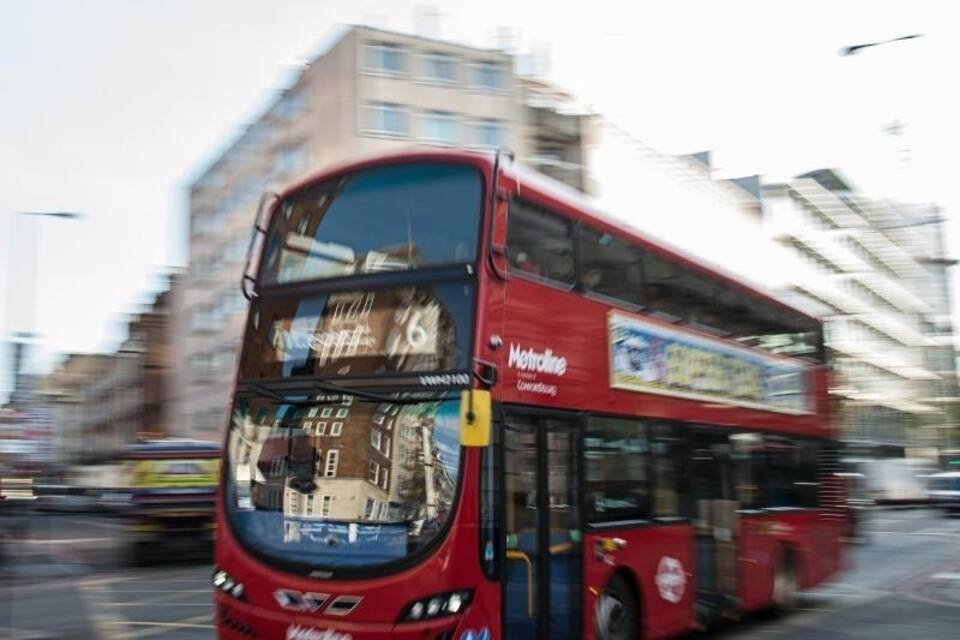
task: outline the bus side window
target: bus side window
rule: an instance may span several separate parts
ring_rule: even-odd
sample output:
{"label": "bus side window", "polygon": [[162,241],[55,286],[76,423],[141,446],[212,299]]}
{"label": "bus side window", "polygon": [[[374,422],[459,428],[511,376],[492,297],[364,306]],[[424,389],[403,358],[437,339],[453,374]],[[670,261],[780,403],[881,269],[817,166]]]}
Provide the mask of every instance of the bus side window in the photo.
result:
{"label": "bus side window", "polygon": [[507,243],[508,258],[511,270],[565,284],[574,284],[574,258],[572,226],[569,220],[518,200],[513,200],[510,205],[508,220]]}
{"label": "bus side window", "polygon": [[762,475],[763,465],[763,437],[758,433],[740,432],[730,434],[734,497],[741,509],[758,509],[762,507],[761,490],[764,480]]}
{"label": "bus side window", "polygon": [[656,517],[679,517],[684,515],[681,509],[681,472],[682,458],[685,454],[685,447],[676,430],[669,424],[649,424],[651,459],[652,515]]}
{"label": "bus side window", "polygon": [[581,284],[586,291],[593,292],[640,306],[644,305],[643,276],[643,251],[626,242],[608,234],[584,227],[580,233],[581,267]]}
{"label": "bus side window", "polygon": [[648,448],[644,424],[637,420],[620,419],[591,416],[588,420],[584,439],[585,479],[585,492],[588,518],[593,522],[645,518],[649,517],[649,495]]}

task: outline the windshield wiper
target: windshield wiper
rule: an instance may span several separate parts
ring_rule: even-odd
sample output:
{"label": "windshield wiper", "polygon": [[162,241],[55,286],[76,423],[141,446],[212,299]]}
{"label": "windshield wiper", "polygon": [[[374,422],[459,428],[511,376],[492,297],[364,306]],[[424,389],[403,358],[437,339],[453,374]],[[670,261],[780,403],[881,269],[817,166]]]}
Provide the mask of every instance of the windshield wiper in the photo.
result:
{"label": "windshield wiper", "polygon": [[[259,383],[245,383],[245,388],[260,396],[274,401],[297,406],[314,406],[324,404],[339,404],[339,399],[319,400],[308,399],[312,391],[320,391],[336,393],[345,396],[349,395],[368,401],[395,404],[414,404],[438,399],[419,396],[409,397],[393,397],[379,393],[359,389],[324,380],[313,380],[309,383],[313,389],[298,389],[294,391],[275,391]],[[291,396],[305,397],[303,400],[293,400]]]}
{"label": "windshield wiper", "polygon": [[[339,404],[340,400],[336,399],[322,400],[314,400],[310,399],[296,400],[256,383],[248,383],[244,386],[250,391],[261,397],[280,403],[296,406],[314,406],[326,404]],[[291,393],[292,395],[305,397],[309,394],[299,390]]]}
{"label": "windshield wiper", "polygon": [[348,387],[335,383],[320,380],[311,381],[314,387],[320,390],[352,395],[361,398],[378,402],[395,403],[399,400],[380,394],[356,389]]}

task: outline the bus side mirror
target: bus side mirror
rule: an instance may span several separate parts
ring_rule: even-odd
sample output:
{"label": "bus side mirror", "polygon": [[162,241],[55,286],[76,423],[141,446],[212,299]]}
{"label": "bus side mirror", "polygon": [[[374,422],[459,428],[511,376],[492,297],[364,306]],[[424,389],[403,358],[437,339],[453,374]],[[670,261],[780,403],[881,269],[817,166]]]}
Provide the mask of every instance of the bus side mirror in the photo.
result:
{"label": "bus side mirror", "polygon": [[466,390],[461,393],[460,416],[460,435],[461,445],[467,447],[484,447],[489,446],[491,438],[491,393],[486,390]]}

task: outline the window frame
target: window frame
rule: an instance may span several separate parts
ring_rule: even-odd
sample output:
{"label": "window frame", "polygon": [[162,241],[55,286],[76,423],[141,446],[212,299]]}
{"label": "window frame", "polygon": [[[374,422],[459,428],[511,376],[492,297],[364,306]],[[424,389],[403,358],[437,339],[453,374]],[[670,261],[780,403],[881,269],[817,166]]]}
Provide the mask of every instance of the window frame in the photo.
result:
{"label": "window frame", "polygon": [[327,455],[324,468],[324,478],[336,478],[339,464],[339,450],[335,448],[332,448],[327,451]]}

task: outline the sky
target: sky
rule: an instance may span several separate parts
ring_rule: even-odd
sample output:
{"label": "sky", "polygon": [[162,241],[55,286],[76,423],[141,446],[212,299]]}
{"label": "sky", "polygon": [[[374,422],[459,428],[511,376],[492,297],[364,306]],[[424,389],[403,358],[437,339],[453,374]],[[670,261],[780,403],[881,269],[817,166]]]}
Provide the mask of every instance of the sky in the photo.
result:
{"label": "sky", "polygon": [[[867,194],[939,202],[953,219],[960,207],[960,193],[951,162],[960,134],[960,101],[949,74],[960,57],[960,23],[953,19],[950,2],[688,2],[526,2],[491,0],[484,2],[176,0],[0,0],[0,323],[5,333],[29,325],[39,337],[34,367],[49,366],[59,352],[110,350],[123,338],[124,317],[161,286],[161,275],[185,264],[186,250],[186,185],[291,77],[291,62],[312,57],[340,24],[361,23],[411,33],[423,27],[424,6],[435,8],[431,35],[479,46],[495,46],[507,32],[516,52],[539,52],[537,71],[578,95],[580,101],[664,153],[685,153],[711,149],[720,175],[764,174],[771,181],[823,166],[839,167]],[[837,54],[842,47],[915,33],[924,37],[868,49],[848,58]],[[76,211],[81,220],[23,218],[21,211]],[[899,139],[883,134],[883,127],[896,119],[906,125]],[[38,285],[33,299],[25,290],[32,279]],[[959,241],[951,240],[953,255],[960,255]]]}

